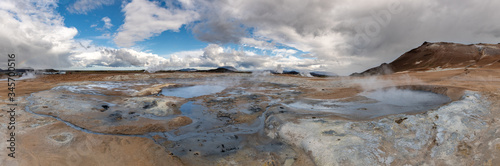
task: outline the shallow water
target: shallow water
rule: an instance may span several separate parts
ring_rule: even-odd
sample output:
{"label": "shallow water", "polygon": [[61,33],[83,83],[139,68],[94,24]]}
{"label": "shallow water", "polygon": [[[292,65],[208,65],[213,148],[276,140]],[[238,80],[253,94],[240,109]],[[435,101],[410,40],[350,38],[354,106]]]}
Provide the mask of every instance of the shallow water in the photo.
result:
{"label": "shallow water", "polygon": [[193,86],[186,87],[172,88],[163,88],[161,94],[167,96],[172,96],[186,98],[191,98],[196,97],[213,94],[218,93],[226,89],[226,87],[217,85],[197,85]]}
{"label": "shallow water", "polygon": [[208,108],[196,102],[191,101],[182,105],[180,109],[182,115],[190,118],[194,121],[190,124],[168,132],[160,133],[170,141],[175,141],[175,146],[166,147],[172,152],[177,155],[185,155],[193,152],[202,153],[202,155],[215,155],[236,150],[242,147],[239,143],[245,139],[242,135],[257,133],[264,128],[264,116],[259,116],[253,123],[249,124],[245,123],[241,124],[227,124],[228,117],[218,117],[216,112],[207,111]]}
{"label": "shallow water", "polygon": [[[195,102],[190,101],[186,103],[181,106],[180,110],[183,116],[186,116],[193,120],[191,124],[181,127],[178,129],[165,133],[170,136],[169,139],[176,140],[189,137],[200,136],[206,137],[211,134],[218,134],[222,133],[231,134],[249,134],[254,133],[258,131],[263,128],[264,120],[263,116],[259,116],[253,123],[249,124],[245,123],[239,124],[227,124],[228,117],[218,117],[216,112],[207,111],[208,108]],[[225,110],[221,112],[226,112]]]}
{"label": "shallow water", "polygon": [[430,92],[422,91],[407,90],[399,89],[391,88],[393,89],[375,90],[377,91],[367,92],[362,95],[367,97],[378,101],[384,104],[407,107],[428,107],[426,106],[432,107],[441,105],[450,101],[450,99],[446,96]]}
{"label": "shallow water", "polygon": [[354,102],[344,102],[337,100],[320,101],[314,100],[304,100],[289,104],[287,106],[295,108],[313,111],[328,112],[333,113],[345,118],[361,120],[374,118],[388,115],[406,113],[421,113],[438,107],[451,101],[447,96],[429,92],[407,90],[395,89],[390,89],[386,90],[378,90],[370,92],[367,92],[360,94],[367,99]]}

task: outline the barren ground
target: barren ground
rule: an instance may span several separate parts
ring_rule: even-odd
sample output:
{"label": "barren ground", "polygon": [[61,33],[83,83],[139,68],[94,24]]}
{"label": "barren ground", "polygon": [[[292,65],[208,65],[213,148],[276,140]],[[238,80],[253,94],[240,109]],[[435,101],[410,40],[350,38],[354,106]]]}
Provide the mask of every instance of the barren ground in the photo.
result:
{"label": "barren ground", "polygon": [[[307,139],[326,138],[298,133],[285,133],[286,127],[297,125],[307,126],[320,119],[325,123],[356,123],[381,122],[389,119],[394,125],[406,123],[402,115],[388,115],[367,119],[351,118],[332,113],[312,111],[293,107],[295,101],[338,100],[344,102],[372,102],[359,95],[364,92],[391,87],[428,91],[448,96],[452,102],[460,101],[466,92],[470,91],[481,95],[483,99],[489,101],[488,109],[490,113],[478,116],[487,126],[473,131],[484,134],[466,139],[457,139],[457,146],[450,144],[449,154],[436,155],[430,151],[440,152],[439,145],[432,144],[431,138],[420,147],[409,152],[419,151],[419,155],[406,161],[404,154],[388,142],[377,142],[368,146],[364,137],[364,143],[356,144],[349,142],[345,144],[347,149],[357,146],[375,148],[384,152],[373,165],[429,164],[440,164],[449,165],[454,156],[465,158],[462,164],[481,165],[495,165],[500,163],[500,140],[496,128],[500,122],[500,68],[488,68],[396,73],[391,75],[372,77],[345,77],[311,78],[287,75],[263,75],[220,73],[161,73],[157,74],[139,73],[111,73],[47,75],[31,79],[17,81],[15,90],[18,106],[16,114],[16,159],[7,157],[6,142],[0,144],[0,165],[198,165],[202,164],[215,165],[324,165],[364,164],[353,162],[367,157],[354,155],[341,160],[329,160],[328,151],[319,151],[314,144],[302,142]],[[187,99],[176,97],[154,95],[162,88],[222,83],[227,88],[221,92]],[[63,86],[85,87],[97,82],[141,83],[141,85],[127,87],[122,90],[97,88],[97,95],[86,91],[54,90],[53,88]],[[1,88],[0,95],[3,100],[0,118],[0,138],[8,138],[7,88]],[[408,118],[427,116],[427,113],[408,113]],[[325,149],[340,148],[335,144],[325,144]],[[333,129],[326,132],[334,135],[342,130]],[[71,127],[62,122],[70,123],[84,129]],[[346,136],[338,134],[338,140]],[[444,141],[441,147],[448,147]],[[195,112],[182,112],[187,109]]]}

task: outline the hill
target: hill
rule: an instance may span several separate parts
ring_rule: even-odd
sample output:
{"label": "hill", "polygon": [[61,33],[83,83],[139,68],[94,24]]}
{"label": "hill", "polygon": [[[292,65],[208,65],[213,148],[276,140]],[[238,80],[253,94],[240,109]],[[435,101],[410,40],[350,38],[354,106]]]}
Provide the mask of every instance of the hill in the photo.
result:
{"label": "hill", "polygon": [[360,73],[355,73],[350,76],[386,75],[396,72],[411,71],[423,71],[435,69],[458,68],[480,68],[487,67],[496,68],[500,67],[500,44],[485,44],[481,43],[477,44],[470,44],[468,45],[455,43],[441,42],[436,43],[424,42],[422,45],[405,53],[391,63],[387,64],[385,63],[377,67],[372,68]]}

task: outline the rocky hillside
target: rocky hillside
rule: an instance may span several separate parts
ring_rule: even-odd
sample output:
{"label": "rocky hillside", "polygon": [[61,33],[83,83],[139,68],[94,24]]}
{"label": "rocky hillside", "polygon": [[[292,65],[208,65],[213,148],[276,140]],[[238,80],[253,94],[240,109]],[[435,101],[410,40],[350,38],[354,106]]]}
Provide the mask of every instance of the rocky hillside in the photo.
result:
{"label": "rocky hillside", "polygon": [[500,44],[474,44],[466,45],[462,44],[441,42],[437,43],[424,42],[422,45],[405,53],[391,63],[387,64],[385,63],[377,67],[372,68],[360,73],[355,73],[350,76],[358,76],[379,75],[390,74],[395,72],[410,71],[422,71],[435,69],[456,68],[465,68],[500,67]]}

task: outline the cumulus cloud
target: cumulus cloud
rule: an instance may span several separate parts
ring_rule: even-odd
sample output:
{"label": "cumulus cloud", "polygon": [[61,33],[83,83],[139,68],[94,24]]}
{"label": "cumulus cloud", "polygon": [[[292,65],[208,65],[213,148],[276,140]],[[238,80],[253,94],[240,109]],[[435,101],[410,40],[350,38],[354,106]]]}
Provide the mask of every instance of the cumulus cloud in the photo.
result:
{"label": "cumulus cloud", "polygon": [[[78,32],[74,27],[66,27],[62,17],[58,14],[54,12],[57,7],[56,0],[40,0],[36,1],[24,0],[8,0],[0,2],[0,24],[3,28],[0,32],[0,52],[7,54],[16,54],[16,68],[30,67],[38,69],[100,66],[117,67],[132,67],[130,66],[144,67],[162,64],[166,59],[151,53],[147,53],[130,49],[118,49],[102,47],[93,45],[91,40],[75,40],[74,38]],[[109,18],[103,17],[104,28],[109,28],[111,25]],[[0,58],[0,68],[6,69],[6,58]]]}
{"label": "cumulus cloud", "polygon": [[159,3],[146,0],[133,0],[133,1],[125,5],[122,11],[125,12],[125,17],[124,24],[120,28],[114,39],[115,42],[118,46],[127,47],[133,46],[135,42],[144,40],[159,34],[164,31],[170,30],[173,31],[178,31],[183,25],[193,21],[198,17],[198,13],[190,10],[185,10],[173,7],[169,8],[161,7]]}
{"label": "cumulus cloud", "polygon": [[114,0],[77,0],[77,1],[70,5],[66,8],[70,13],[85,14],[90,11],[95,9],[100,8],[103,6],[110,5],[114,3]]}
{"label": "cumulus cloud", "polygon": [[[195,25],[192,30],[197,38],[200,40],[211,43],[225,44],[228,43],[239,43],[241,38],[246,35],[245,29],[238,24],[232,21],[229,21],[219,16],[214,16],[219,18],[216,20],[211,20],[211,19],[203,21]],[[206,16],[208,15],[203,15]]]}
{"label": "cumulus cloud", "polygon": [[271,50],[275,48],[275,43],[266,41],[265,40],[252,38],[245,37],[240,39],[240,44],[244,45],[242,46],[247,46],[256,48],[264,50]]}
{"label": "cumulus cloud", "polygon": [[111,23],[111,19],[108,17],[104,17],[101,19],[104,23],[103,29],[109,29],[114,25]]}
{"label": "cumulus cloud", "polygon": [[[190,67],[203,67],[212,68],[222,66],[233,66],[241,70],[272,69],[279,65],[286,69],[311,70],[326,69],[324,63],[332,64],[336,61],[322,61],[312,58],[302,59],[289,55],[296,53],[296,50],[288,49],[274,49],[273,55],[263,55],[243,50],[236,50],[212,43],[202,50],[184,51],[164,57],[154,54],[128,48],[122,48],[118,49],[95,46],[91,40],[75,40],[74,38],[77,33],[77,29],[65,27],[61,16],[54,12],[56,5],[54,1],[39,1],[35,3],[28,1],[11,1],[3,1],[0,9],[2,25],[6,27],[4,31],[0,31],[0,37],[4,42],[0,43],[2,52],[14,53],[18,56],[17,60],[30,67],[41,68],[84,67],[102,66],[113,67],[146,67],[152,71],[162,69],[174,69]],[[273,48],[272,43],[259,38],[242,38],[242,40],[254,46]],[[349,63],[337,63],[341,68]],[[24,10],[19,10],[22,5]],[[102,20],[106,22],[107,18]]]}
{"label": "cumulus cloud", "polygon": [[[289,69],[312,70],[326,70],[329,64],[335,64],[339,69],[350,65],[352,61],[362,61],[362,58],[337,61],[327,60],[320,60],[312,58],[302,59],[290,55],[296,53],[296,50],[288,49],[274,49],[274,42],[267,42],[269,38],[250,36],[252,37],[241,37],[240,41],[252,46],[271,50],[272,55],[261,55],[251,52],[226,48],[216,44],[211,44],[202,50],[187,51],[171,55],[167,58],[154,54],[127,48],[116,49],[112,48],[102,48],[92,45],[92,41],[77,41],[73,39],[77,33],[77,29],[65,27],[62,17],[53,11],[56,7],[55,1],[50,1],[34,3],[27,1],[8,1],[2,5],[2,23],[7,26],[6,31],[2,31],[0,36],[7,41],[2,43],[2,49],[26,57],[22,58],[26,66],[41,68],[54,68],[74,66],[85,67],[99,66],[122,67],[135,66],[162,69],[171,69],[189,67],[205,67],[234,66],[241,70],[264,69],[272,69],[279,65]],[[161,18],[165,15],[177,16],[169,11],[182,10],[196,11],[188,8],[163,9],[156,3],[146,1],[133,1],[124,7],[125,12],[131,10],[145,12],[147,16]],[[125,23],[115,39],[122,39],[127,42],[126,38],[120,38],[120,33],[142,38],[154,35],[155,29],[147,29],[153,32],[143,32],[144,29],[127,28],[127,18]],[[149,11],[143,11],[140,5],[154,5],[145,8]],[[127,8],[128,5],[134,6],[133,2],[139,2],[139,6]],[[178,28],[184,23],[178,23],[172,28]],[[138,17],[129,19],[135,21],[142,17]],[[27,10],[18,10],[21,5]],[[29,14],[38,11],[38,16]],[[156,9],[162,12],[150,12]],[[128,41],[139,41],[135,38]],[[108,19],[104,18],[105,26]],[[144,36],[140,34],[149,34]]]}
{"label": "cumulus cloud", "polygon": [[289,53],[294,53],[294,50],[289,50],[285,49],[277,50],[277,55],[259,55],[251,52],[234,50],[230,48],[225,48],[216,44],[210,44],[202,50],[183,51],[171,54],[167,57],[163,57],[156,54],[139,51],[133,49],[123,48],[118,49],[97,47],[92,45],[91,41],[79,41],[81,47],[73,52],[69,59],[75,67],[94,67],[98,66],[115,67],[145,67],[148,71],[152,72],[160,70],[170,70],[184,68],[214,68],[222,66],[233,66],[240,70],[257,70],[272,69],[279,65],[283,66],[285,69],[306,71],[313,70],[318,70],[322,69],[321,62],[313,59],[300,59],[296,57],[285,55]]}
{"label": "cumulus cloud", "polygon": [[[378,1],[358,0],[318,0],[312,1],[294,0],[280,1],[258,0],[222,0],[218,1],[192,0],[163,1],[133,0],[122,5],[125,18],[124,23],[115,34],[106,33],[103,38],[113,37],[115,43],[123,48],[82,49],[81,45],[73,39],[77,32],[75,28],[65,26],[62,17],[53,11],[58,7],[55,0],[36,1],[32,0],[0,0],[0,22],[2,26],[0,33],[0,48],[2,52],[17,53],[24,63],[35,67],[43,64],[49,67],[74,65],[83,66],[103,65],[108,66],[143,66],[153,68],[234,66],[240,69],[274,69],[278,64],[285,68],[311,70],[322,70],[334,72],[344,75],[364,70],[384,62],[389,62],[425,41],[446,41],[466,43],[498,43],[500,36],[500,24],[497,20],[500,16],[497,7],[500,1],[458,0],[423,0],[419,1],[399,0],[382,0]],[[165,31],[179,31],[183,26],[192,31],[196,38],[212,44],[202,50],[187,51],[165,56],[142,52],[130,48],[134,43],[145,40],[160,34]],[[75,13],[84,13],[106,5],[113,4],[113,0],[78,0],[67,9]],[[227,43],[236,44],[266,50],[270,55],[222,47]],[[105,28],[112,28],[111,19],[102,18]],[[295,55],[298,51],[306,53],[303,55]]]}
{"label": "cumulus cloud", "polygon": [[[73,37],[77,34],[77,30],[73,27],[69,28],[64,26],[63,18],[54,11],[57,5],[55,0],[42,0],[38,1],[18,0],[4,0],[0,2],[0,23],[1,27],[0,36],[0,52],[4,54],[16,54],[17,67],[48,68],[70,66],[71,64],[68,59],[72,48],[74,47],[74,42]],[[5,58],[1,58],[1,67],[5,68]]]}
{"label": "cumulus cloud", "polygon": [[[305,52],[314,51],[316,54],[328,56],[335,56],[331,48],[337,43],[342,43],[341,36],[330,29],[338,23],[335,18],[338,17],[338,12],[333,8],[337,5],[342,5],[342,2],[328,0],[320,1],[302,1],[298,0],[282,1],[270,1],[262,0],[250,1],[237,0],[233,1],[221,1],[211,2],[199,1],[199,4],[204,4],[200,8],[205,20],[201,23],[196,25],[193,32],[199,34],[205,30],[208,30],[214,38],[204,35],[198,39],[209,42],[217,41],[220,43],[245,43],[249,42],[245,38],[251,37],[265,39],[296,48]],[[325,50],[330,50],[330,52],[325,54]],[[217,29],[217,31],[210,31],[213,29]]]}
{"label": "cumulus cloud", "polygon": [[[247,1],[241,1],[237,0],[219,4],[221,9],[213,10],[213,16],[225,14],[232,17],[233,22],[254,28],[253,35],[268,38],[273,41],[311,53],[318,59],[323,60],[343,61],[342,63],[351,63],[350,69],[362,70],[394,59],[403,53],[419,45],[424,41],[450,41],[471,43],[478,42],[486,42],[497,43],[500,24],[496,20],[500,15],[495,7],[500,5],[499,1],[470,1],[462,0],[458,2],[446,0],[430,1],[383,0],[375,2],[363,0],[343,1],[322,0],[316,1],[302,1],[298,0],[282,1],[267,1],[263,0]],[[350,57],[365,57],[366,61],[359,61],[349,62]],[[233,36],[235,33],[228,33],[227,36]],[[334,68],[335,64],[327,64]],[[363,65],[354,65],[358,63]]]}
{"label": "cumulus cloud", "polygon": [[100,48],[93,51],[84,51],[76,53],[70,58],[74,66],[81,67],[105,66],[110,67],[141,67],[156,66],[165,63],[166,59],[155,54],[143,52],[125,48],[118,49],[106,48]]}
{"label": "cumulus cloud", "polygon": [[[363,70],[377,65],[383,62],[390,62],[406,51],[418,46],[425,41],[447,41],[467,43],[483,42],[496,43],[500,37],[500,23],[496,20],[500,15],[496,10],[496,6],[500,6],[500,1],[477,1],[461,0],[457,1],[441,0],[424,0],[420,1],[396,0],[382,0],[378,1],[358,0],[345,1],[335,0],[322,0],[310,1],[296,0],[280,1],[258,0],[247,1],[243,0],[221,1],[189,0],[181,0],[184,11],[196,11],[200,17],[195,21],[191,16],[184,24],[190,24],[191,29],[198,39],[206,42],[220,44],[232,43],[246,45],[253,47],[267,49],[274,49],[275,44],[285,45],[309,53],[303,57],[315,58],[322,61],[333,70],[342,70],[338,67],[348,67],[351,72]],[[325,62],[336,62],[331,64]]]}
{"label": "cumulus cloud", "polygon": [[[273,69],[280,66],[288,70],[310,71],[319,70],[326,70],[324,63],[337,63],[333,61],[319,61],[315,59],[301,59],[294,56],[276,55],[259,55],[249,52],[236,50],[229,48],[224,48],[216,44],[210,44],[202,50],[192,51],[185,51],[173,54],[167,59],[156,65],[152,65],[148,67],[148,71],[154,72],[159,70],[197,67],[214,68],[222,66],[232,66],[240,70],[258,70]],[[281,50],[286,52],[288,50]]]}

